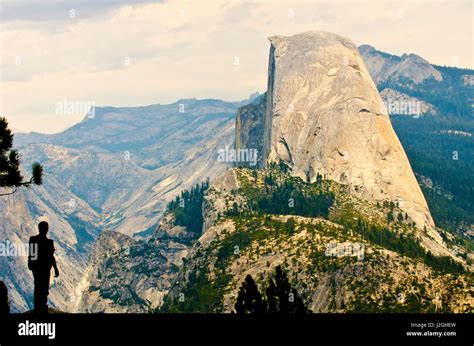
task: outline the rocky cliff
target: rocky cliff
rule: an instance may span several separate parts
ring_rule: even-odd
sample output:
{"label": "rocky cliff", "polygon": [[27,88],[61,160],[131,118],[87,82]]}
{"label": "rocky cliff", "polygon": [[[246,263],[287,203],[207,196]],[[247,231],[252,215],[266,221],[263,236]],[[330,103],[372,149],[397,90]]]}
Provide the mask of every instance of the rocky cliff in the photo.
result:
{"label": "rocky cliff", "polygon": [[[264,94],[258,97],[252,102],[238,109],[236,117],[236,129],[235,148],[238,150],[244,149],[256,150],[257,154],[257,162],[256,167],[261,168],[265,163],[263,155],[264,120],[266,109],[266,92]],[[250,166],[250,162],[239,162],[236,166],[248,167]]]}
{"label": "rocky cliff", "polygon": [[140,313],[152,311],[162,304],[163,298],[173,284],[192,241],[196,237],[193,233],[180,226],[175,225],[173,216],[169,213],[161,221],[149,240],[137,240],[117,232],[107,231],[101,234],[92,252],[89,262],[82,279],[77,288],[76,293],[79,298],[74,305],[73,311],[93,313],[102,312]]}
{"label": "rocky cliff", "polygon": [[[276,36],[269,38],[271,42],[266,110],[264,119],[263,156],[269,162],[283,161],[291,167],[294,174],[309,182],[314,182],[318,174],[341,183],[348,184],[364,198],[370,201],[380,201],[389,200],[397,203],[420,228],[434,225],[425,200],[413,173],[406,155],[392,127],[382,100],[367,70],[356,46],[348,39],[331,33],[319,32],[307,32],[289,37]],[[238,128],[236,137],[243,138],[247,137]]]}

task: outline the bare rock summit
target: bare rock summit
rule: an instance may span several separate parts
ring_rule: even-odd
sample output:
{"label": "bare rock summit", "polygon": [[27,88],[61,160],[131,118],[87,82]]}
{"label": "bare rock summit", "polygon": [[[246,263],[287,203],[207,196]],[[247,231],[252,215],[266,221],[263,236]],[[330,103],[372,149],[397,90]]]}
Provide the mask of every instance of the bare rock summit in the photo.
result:
{"label": "bare rock summit", "polygon": [[[265,111],[258,111],[263,120],[255,125],[263,128],[259,131],[249,125],[237,127],[236,138],[245,138],[244,134],[239,134],[239,129],[248,129],[258,133],[263,131],[263,140],[261,148],[264,163],[283,161],[291,167],[294,175],[299,176],[309,182],[314,182],[318,174],[348,185],[363,198],[370,201],[392,201],[397,203],[420,228],[434,226],[430,212],[403,148],[393,129],[385,106],[355,44],[350,39],[326,32],[306,32],[289,37],[273,36],[269,38],[271,44],[269,60],[268,86]],[[246,145],[245,141],[237,144],[237,149]]]}

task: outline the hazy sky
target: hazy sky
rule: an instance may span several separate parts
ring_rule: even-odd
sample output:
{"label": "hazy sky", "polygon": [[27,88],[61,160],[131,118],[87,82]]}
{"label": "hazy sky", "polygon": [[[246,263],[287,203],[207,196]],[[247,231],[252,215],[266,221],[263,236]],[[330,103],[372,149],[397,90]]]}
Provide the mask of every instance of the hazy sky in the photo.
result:
{"label": "hazy sky", "polygon": [[26,131],[55,132],[70,126],[85,117],[84,107],[91,105],[133,106],[173,102],[181,98],[218,98],[226,100],[246,99],[254,91],[264,92],[266,88],[269,43],[266,37],[274,35],[289,35],[308,30],[321,30],[334,32],[351,38],[357,45],[367,43],[392,54],[415,53],[436,64],[473,68],[473,1],[411,1],[407,2],[387,1],[220,1],[214,0],[174,1],[78,0],[67,1],[49,0],[0,0],[0,114],[7,117],[12,127]]}

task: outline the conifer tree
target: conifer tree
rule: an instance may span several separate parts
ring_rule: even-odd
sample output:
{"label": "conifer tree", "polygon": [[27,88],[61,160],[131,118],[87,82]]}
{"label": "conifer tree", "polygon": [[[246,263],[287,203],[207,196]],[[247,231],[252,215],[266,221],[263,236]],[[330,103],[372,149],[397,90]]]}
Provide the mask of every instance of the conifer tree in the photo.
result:
{"label": "conifer tree", "polygon": [[298,294],[295,288],[291,287],[286,273],[282,270],[281,265],[275,268],[274,278],[270,277],[265,292],[265,299],[263,299],[258,290],[257,286],[251,276],[247,275],[244,282],[240,288],[235,306],[236,313],[256,313],[287,314],[301,314],[309,312],[302,299]]}
{"label": "conifer tree", "polygon": [[38,163],[34,163],[32,166],[32,176],[29,180],[25,181],[20,171],[20,157],[18,152],[12,149],[13,143],[13,132],[9,129],[7,119],[0,116],[0,187],[7,188],[14,188],[13,191],[5,193],[0,193],[0,196],[12,194],[16,192],[18,187],[23,186],[29,187],[31,184],[42,185],[42,177],[43,167]]}
{"label": "conifer tree", "polygon": [[266,313],[266,306],[255,282],[251,276],[247,275],[244,282],[240,288],[235,306],[236,313],[242,314],[245,313],[257,314]]}
{"label": "conifer tree", "polygon": [[268,313],[277,313],[277,305],[276,288],[275,284],[272,278],[270,278],[269,281],[268,286],[266,290],[267,305]]}
{"label": "conifer tree", "polygon": [[286,274],[282,270],[281,266],[277,266],[275,272],[276,296],[278,300],[278,312],[285,314],[289,313],[290,307],[290,293],[291,287],[288,281]]}
{"label": "conifer tree", "polygon": [[[308,311],[301,298],[298,294],[295,288],[292,288],[290,284],[286,273],[282,270],[281,266],[277,266],[275,270],[275,280],[276,286],[275,290],[278,303],[277,304],[277,312],[285,314],[292,313],[307,313]],[[267,295],[267,301],[269,298]]]}

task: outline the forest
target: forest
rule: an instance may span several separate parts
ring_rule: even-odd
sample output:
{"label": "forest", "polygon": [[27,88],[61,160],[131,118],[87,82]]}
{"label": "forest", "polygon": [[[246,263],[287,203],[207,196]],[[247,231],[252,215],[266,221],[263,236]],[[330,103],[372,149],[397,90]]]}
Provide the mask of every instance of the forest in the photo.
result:
{"label": "forest", "polygon": [[[449,123],[445,121],[424,117],[416,119],[404,116],[393,116],[392,121],[395,130],[403,145],[417,178],[421,185],[436,224],[441,227],[451,231],[462,231],[474,223],[474,137],[440,133],[441,130],[455,127],[455,123]],[[424,177],[431,179],[433,187],[429,187],[423,180]],[[463,129],[474,133],[473,129]]]}

